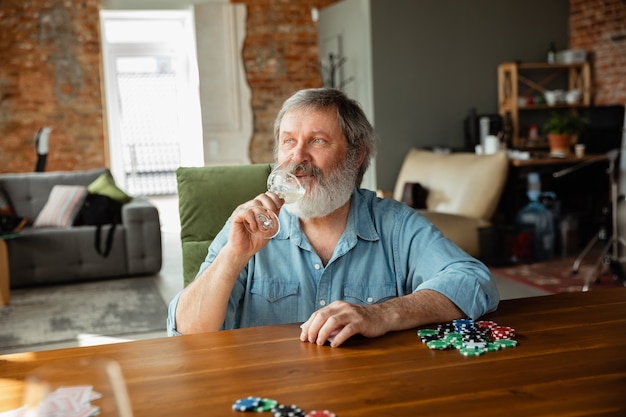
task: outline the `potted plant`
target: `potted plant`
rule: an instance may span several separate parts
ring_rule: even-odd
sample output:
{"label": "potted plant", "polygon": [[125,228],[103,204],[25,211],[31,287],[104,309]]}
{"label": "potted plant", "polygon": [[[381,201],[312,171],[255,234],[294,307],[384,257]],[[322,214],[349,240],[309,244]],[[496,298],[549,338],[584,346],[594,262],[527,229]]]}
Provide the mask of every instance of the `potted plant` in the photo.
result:
{"label": "potted plant", "polygon": [[553,112],[551,116],[543,127],[544,134],[547,134],[551,154],[557,154],[562,155],[569,154],[571,145],[576,142],[577,138],[587,123],[586,119],[573,112]]}

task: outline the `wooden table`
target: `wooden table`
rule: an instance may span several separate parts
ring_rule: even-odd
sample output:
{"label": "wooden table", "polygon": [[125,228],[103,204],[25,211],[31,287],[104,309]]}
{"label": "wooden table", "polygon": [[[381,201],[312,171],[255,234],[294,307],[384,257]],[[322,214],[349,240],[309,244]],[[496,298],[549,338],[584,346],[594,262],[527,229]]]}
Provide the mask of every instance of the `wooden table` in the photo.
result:
{"label": "wooden table", "polygon": [[123,369],[136,417],[209,416],[246,415],[231,411],[231,405],[236,399],[250,395],[274,398],[282,403],[298,405],[307,411],[316,408],[333,410],[339,416],[576,416],[589,415],[626,416],[626,288],[620,288],[504,301],[496,312],[486,317],[517,329],[519,346],[477,357],[464,357],[455,350],[432,351],[420,342],[414,330],[392,333],[376,339],[354,338],[338,349],[298,341],[299,327],[295,324],[78,348],[0,356],[0,411],[20,406],[24,376],[36,367],[56,360],[92,356],[116,359]]}
{"label": "wooden table", "polygon": [[10,284],[9,273],[8,254],[7,245],[4,239],[0,238],[0,307],[9,305],[10,301]]}

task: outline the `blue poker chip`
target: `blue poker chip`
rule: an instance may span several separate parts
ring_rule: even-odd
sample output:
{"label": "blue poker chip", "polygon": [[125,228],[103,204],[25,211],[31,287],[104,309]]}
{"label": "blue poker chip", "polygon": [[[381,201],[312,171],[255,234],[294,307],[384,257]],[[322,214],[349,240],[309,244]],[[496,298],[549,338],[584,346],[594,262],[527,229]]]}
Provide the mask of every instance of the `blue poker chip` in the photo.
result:
{"label": "blue poker chip", "polygon": [[255,411],[261,404],[262,399],[260,397],[251,396],[244,398],[235,401],[232,406],[233,410],[242,412]]}

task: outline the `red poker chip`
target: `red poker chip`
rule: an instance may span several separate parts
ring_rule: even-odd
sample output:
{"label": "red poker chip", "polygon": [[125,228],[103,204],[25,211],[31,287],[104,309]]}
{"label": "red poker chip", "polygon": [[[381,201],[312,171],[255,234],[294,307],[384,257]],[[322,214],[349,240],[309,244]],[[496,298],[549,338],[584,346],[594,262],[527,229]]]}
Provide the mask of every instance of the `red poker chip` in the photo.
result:
{"label": "red poker chip", "polygon": [[336,414],[328,410],[315,410],[308,412],[305,417],[336,417]]}
{"label": "red poker chip", "polygon": [[493,337],[515,337],[515,331],[513,328],[504,326],[498,326],[491,329],[491,333]]}
{"label": "red poker chip", "polygon": [[491,329],[492,331],[510,332],[514,333],[515,331],[515,329],[511,327],[505,326],[496,326]]}
{"label": "red poker chip", "polygon": [[475,324],[480,328],[484,330],[488,330],[498,326],[498,324],[494,321],[488,321],[485,320],[481,321],[476,321]]}

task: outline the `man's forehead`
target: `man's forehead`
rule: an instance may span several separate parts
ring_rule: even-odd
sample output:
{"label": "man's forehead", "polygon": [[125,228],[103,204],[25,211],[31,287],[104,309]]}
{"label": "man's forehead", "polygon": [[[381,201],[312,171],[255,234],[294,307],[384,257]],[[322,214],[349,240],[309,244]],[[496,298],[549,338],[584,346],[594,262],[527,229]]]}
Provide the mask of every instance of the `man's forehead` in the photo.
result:
{"label": "man's forehead", "polygon": [[280,132],[289,131],[295,128],[301,128],[305,127],[309,130],[320,131],[333,130],[338,128],[337,116],[335,110],[331,108],[324,108],[320,109],[307,107],[308,108],[299,108],[287,111],[282,118],[280,126]]}

